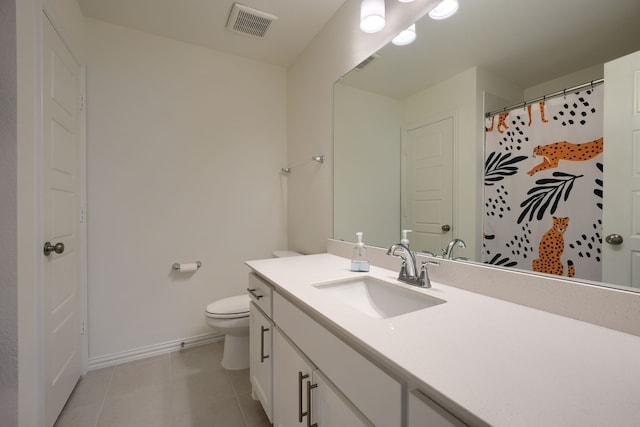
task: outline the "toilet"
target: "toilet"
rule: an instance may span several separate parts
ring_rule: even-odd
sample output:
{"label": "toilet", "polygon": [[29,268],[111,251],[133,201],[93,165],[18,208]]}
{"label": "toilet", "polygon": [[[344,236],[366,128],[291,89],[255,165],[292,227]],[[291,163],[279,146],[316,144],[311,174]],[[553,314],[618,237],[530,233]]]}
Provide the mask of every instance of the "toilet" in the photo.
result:
{"label": "toilet", "polygon": [[[206,306],[205,315],[208,326],[225,335],[224,342],[223,358],[221,364],[224,369],[231,370],[249,369],[249,327],[250,323],[249,314],[250,297],[247,293],[218,300],[211,303]],[[302,255],[296,252],[283,250],[273,252],[273,256],[277,258]]]}
{"label": "toilet", "polygon": [[234,370],[245,369],[249,367],[249,309],[250,297],[246,294],[244,294],[215,301],[207,305],[205,313],[207,324],[217,331],[225,335],[224,342],[224,348],[222,362],[222,367],[228,370]]}

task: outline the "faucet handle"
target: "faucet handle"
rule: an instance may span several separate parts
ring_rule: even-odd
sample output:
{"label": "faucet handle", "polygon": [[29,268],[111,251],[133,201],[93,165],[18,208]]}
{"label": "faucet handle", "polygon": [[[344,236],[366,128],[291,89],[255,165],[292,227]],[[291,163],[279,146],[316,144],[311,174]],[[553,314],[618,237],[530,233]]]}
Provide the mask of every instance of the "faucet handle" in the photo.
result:
{"label": "faucet handle", "polygon": [[419,279],[420,286],[426,288],[430,288],[431,286],[430,277],[429,279],[427,266],[428,262],[426,261],[422,261],[420,274]]}
{"label": "faucet handle", "polygon": [[403,258],[402,262],[401,267],[399,274],[399,278],[406,278],[407,276],[407,269],[406,262]]}

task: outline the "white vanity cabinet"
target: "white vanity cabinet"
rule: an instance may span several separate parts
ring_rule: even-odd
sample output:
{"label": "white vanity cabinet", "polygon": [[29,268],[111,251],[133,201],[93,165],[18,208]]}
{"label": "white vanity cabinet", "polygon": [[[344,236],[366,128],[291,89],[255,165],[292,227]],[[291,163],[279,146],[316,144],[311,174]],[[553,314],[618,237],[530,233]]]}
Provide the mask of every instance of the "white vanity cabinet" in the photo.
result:
{"label": "white vanity cabinet", "polygon": [[467,425],[465,424],[430,399],[423,393],[417,389],[409,392],[408,405],[408,427],[462,427]]}
{"label": "white vanity cabinet", "polygon": [[284,335],[281,331],[277,329],[274,333],[274,346],[277,350],[277,356],[274,360],[274,427],[298,427],[302,425],[324,427],[338,426],[361,427],[372,426],[320,372]]}
{"label": "white vanity cabinet", "polygon": [[270,318],[272,306],[272,288],[255,274],[250,274],[248,292],[251,298],[250,309],[250,377],[253,398],[260,401],[269,420],[273,422],[273,391],[272,384],[273,362],[272,341],[274,326]]}
{"label": "white vanity cabinet", "polygon": [[[289,339],[349,401],[356,408],[372,423],[377,426],[394,427],[402,427],[402,385],[354,349],[275,291],[273,297],[273,318],[277,330],[282,331]],[[276,361],[279,357],[280,347],[277,343],[273,348]],[[350,425],[339,423],[332,425]]]}
{"label": "white vanity cabinet", "polygon": [[369,426],[403,427],[402,385],[373,363],[277,292],[265,281],[256,275],[250,274],[248,291],[251,296],[250,357],[250,375],[254,398],[259,400],[275,427],[289,427],[316,426],[321,427],[344,426],[354,427]]}

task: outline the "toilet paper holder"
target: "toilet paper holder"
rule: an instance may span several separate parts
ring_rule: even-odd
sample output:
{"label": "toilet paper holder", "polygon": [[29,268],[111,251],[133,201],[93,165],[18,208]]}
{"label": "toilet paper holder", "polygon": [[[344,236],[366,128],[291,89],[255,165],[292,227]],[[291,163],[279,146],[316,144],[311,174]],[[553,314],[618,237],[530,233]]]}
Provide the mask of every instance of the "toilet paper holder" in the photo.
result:
{"label": "toilet paper holder", "polygon": [[[187,264],[173,263],[172,266],[172,270],[176,271],[180,271],[183,265],[189,265]],[[198,269],[202,266],[202,262],[201,261],[197,261],[195,263],[196,265],[196,269]]]}

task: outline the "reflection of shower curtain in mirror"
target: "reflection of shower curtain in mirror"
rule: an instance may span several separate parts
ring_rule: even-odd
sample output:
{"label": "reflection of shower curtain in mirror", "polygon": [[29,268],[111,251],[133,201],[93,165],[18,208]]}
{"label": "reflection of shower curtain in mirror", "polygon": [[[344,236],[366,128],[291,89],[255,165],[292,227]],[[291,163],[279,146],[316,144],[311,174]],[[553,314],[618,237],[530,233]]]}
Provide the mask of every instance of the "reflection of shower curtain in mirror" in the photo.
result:
{"label": "reflection of shower curtain in mirror", "polygon": [[600,85],[493,116],[486,119],[486,138],[484,184],[483,262],[545,273],[601,281],[603,145],[603,86]]}

